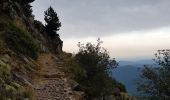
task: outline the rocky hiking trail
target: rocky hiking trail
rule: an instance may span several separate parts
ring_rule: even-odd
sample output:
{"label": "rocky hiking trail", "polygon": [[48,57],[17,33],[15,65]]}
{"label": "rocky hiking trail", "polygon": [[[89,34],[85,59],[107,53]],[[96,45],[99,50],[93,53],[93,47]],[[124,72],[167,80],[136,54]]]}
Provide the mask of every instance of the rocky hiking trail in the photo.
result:
{"label": "rocky hiking trail", "polygon": [[68,81],[70,80],[68,78],[62,69],[62,64],[63,64],[58,58],[51,54],[43,54],[41,55],[40,55],[37,61],[41,68],[39,77],[36,81],[38,82],[34,82],[35,92],[37,99],[38,100],[81,100],[80,98],[76,97],[75,93],[77,92],[72,91],[72,89]]}

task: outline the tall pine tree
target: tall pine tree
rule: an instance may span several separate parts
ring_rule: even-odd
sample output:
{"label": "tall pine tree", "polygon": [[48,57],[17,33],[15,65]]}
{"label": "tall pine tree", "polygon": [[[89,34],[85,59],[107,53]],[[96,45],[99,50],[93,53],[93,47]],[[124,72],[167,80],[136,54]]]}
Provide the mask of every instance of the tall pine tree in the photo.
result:
{"label": "tall pine tree", "polygon": [[53,39],[60,36],[59,35],[57,32],[57,30],[58,32],[61,26],[61,22],[60,22],[56,12],[54,10],[51,6],[45,11],[45,18],[44,19],[46,23],[45,28],[45,30],[48,36],[49,36]]}

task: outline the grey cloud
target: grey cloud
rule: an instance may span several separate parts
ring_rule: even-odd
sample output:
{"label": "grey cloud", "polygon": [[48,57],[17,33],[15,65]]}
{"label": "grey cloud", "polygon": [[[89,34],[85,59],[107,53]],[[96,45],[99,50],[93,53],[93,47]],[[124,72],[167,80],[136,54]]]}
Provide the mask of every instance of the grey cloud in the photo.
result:
{"label": "grey cloud", "polygon": [[126,32],[142,30],[157,28],[161,27],[170,26],[170,10],[169,8],[170,4],[170,0],[37,0],[32,4],[33,6],[34,13],[37,19],[42,20],[43,20],[43,11],[47,9],[50,5],[54,7],[58,14],[62,23],[63,27],[62,27],[60,32],[62,37],[88,37],[92,36],[99,37],[114,34],[124,33]]}

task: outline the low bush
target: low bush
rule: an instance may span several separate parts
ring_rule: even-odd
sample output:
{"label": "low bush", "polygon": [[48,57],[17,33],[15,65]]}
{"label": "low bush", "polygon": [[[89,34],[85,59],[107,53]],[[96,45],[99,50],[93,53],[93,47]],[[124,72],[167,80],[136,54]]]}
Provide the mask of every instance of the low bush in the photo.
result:
{"label": "low bush", "polygon": [[29,92],[22,86],[14,81],[13,80],[11,76],[11,70],[9,65],[8,67],[8,65],[4,63],[0,60],[0,100],[24,100],[26,98],[31,98],[31,96]]}
{"label": "low bush", "polygon": [[0,80],[1,82],[4,81],[8,82],[10,79],[9,80],[10,74],[10,67],[4,63],[0,60]]}
{"label": "low bush", "polygon": [[73,77],[75,80],[79,80],[83,77],[85,76],[85,72],[84,71],[79,65],[74,58],[71,58],[67,60],[65,64],[65,66],[66,66],[69,73],[72,73]]}
{"label": "low bush", "polygon": [[76,61],[74,55],[73,57],[71,53],[65,53],[65,52],[59,56],[60,60],[62,60],[64,63],[64,68],[67,73],[69,73],[69,76],[74,79],[77,80],[81,79],[85,74],[84,69],[83,71],[82,67],[80,67],[78,63]]}

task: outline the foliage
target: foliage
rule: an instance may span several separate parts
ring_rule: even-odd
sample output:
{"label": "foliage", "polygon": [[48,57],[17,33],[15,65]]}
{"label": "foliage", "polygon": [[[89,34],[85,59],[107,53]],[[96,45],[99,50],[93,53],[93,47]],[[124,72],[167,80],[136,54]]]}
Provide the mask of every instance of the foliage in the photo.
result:
{"label": "foliage", "polygon": [[16,26],[15,24],[11,23],[10,23],[7,28],[8,31],[7,32],[5,35],[5,38],[6,42],[10,49],[11,49],[17,53],[19,54],[23,54],[33,58],[36,58],[38,54],[38,46],[34,39],[33,38],[29,33],[24,31]]}
{"label": "foliage", "polygon": [[29,4],[35,1],[33,0],[14,0],[12,1],[18,2],[21,6],[23,10],[23,12],[26,17],[30,17],[32,14],[32,6]]}
{"label": "foliage", "polygon": [[4,63],[0,60],[0,77],[1,75],[0,79],[1,83],[3,81],[7,81],[7,83],[10,79],[9,80],[10,71],[10,67]]}
{"label": "foliage", "polygon": [[81,66],[85,73],[85,76],[78,80],[79,84],[80,82],[81,87],[86,94],[87,99],[90,100],[90,99],[99,97],[107,95],[112,94],[114,89],[116,86],[116,81],[109,76],[109,70],[118,66],[117,62],[113,59],[111,60],[109,55],[108,54],[107,50],[101,47],[101,43],[102,43],[99,38],[98,41],[97,45],[91,44],[92,43],[87,43],[86,45],[78,43],[79,48],[79,52],[75,55],[76,60],[80,66]]}
{"label": "foliage", "polygon": [[49,7],[45,12],[45,18],[44,19],[46,23],[45,28],[45,30],[48,36],[51,36],[49,37],[54,38],[59,37],[58,33],[57,35],[57,30],[58,32],[61,26],[61,22],[60,22],[56,12],[54,11],[52,7]]}
{"label": "foliage", "polygon": [[118,82],[117,83],[115,79],[115,87],[117,87],[119,89],[121,90],[119,91],[126,92],[126,88],[122,83]]}
{"label": "foliage", "polygon": [[65,68],[64,68],[67,73],[69,73],[69,76],[72,76],[70,77],[76,80],[79,80],[80,79],[85,75],[84,71],[79,65],[76,61],[74,56],[71,55],[73,54],[65,53],[65,52],[61,54],[60,55],[59,57],[64,63]]}
{"label": "foliage", "polygon": [[21,4],[28,4],[34,2],[36,0],[13,0]]}
{"label": "foliage", "polygon": [[11,55],[11,51],[7,48],[6,49],[5,44],[1,39],[0,42],[0,54],[7,54]]}
{"label": "foliage", "polygon": [[29,94],[23,87],[12,80],[10,66],[7,65],[0,60],[0,100],[22,100],[26,98],[30,98]]}
{"label": "foliage", "polygon": [[34,27],[41,33],[43,33],[45,28],[46,27],[42,24],[43,23],[37,20],[34,20]]}
{"label": "foliage", "polygon": [[30,4],[27,4],[23,5],[23,12],[26,17],[28,17],[32,16],[32,6]]}
{"label": "foliage", "polygon": [[36,0],[21,0],[24,1],[26,4],[34,2]]}
{"label": "foliage", "polygon": [[159,67],[145,66],[145,67],[142,72],[142,77],[143,79],[139,84],[138,90],[144,93],[147,99],[152,100],[169,100],[170,98],[170,51],[169,49],[167,50],[158,50],[158,53],[155,54],[155,58],[154,60]]}

